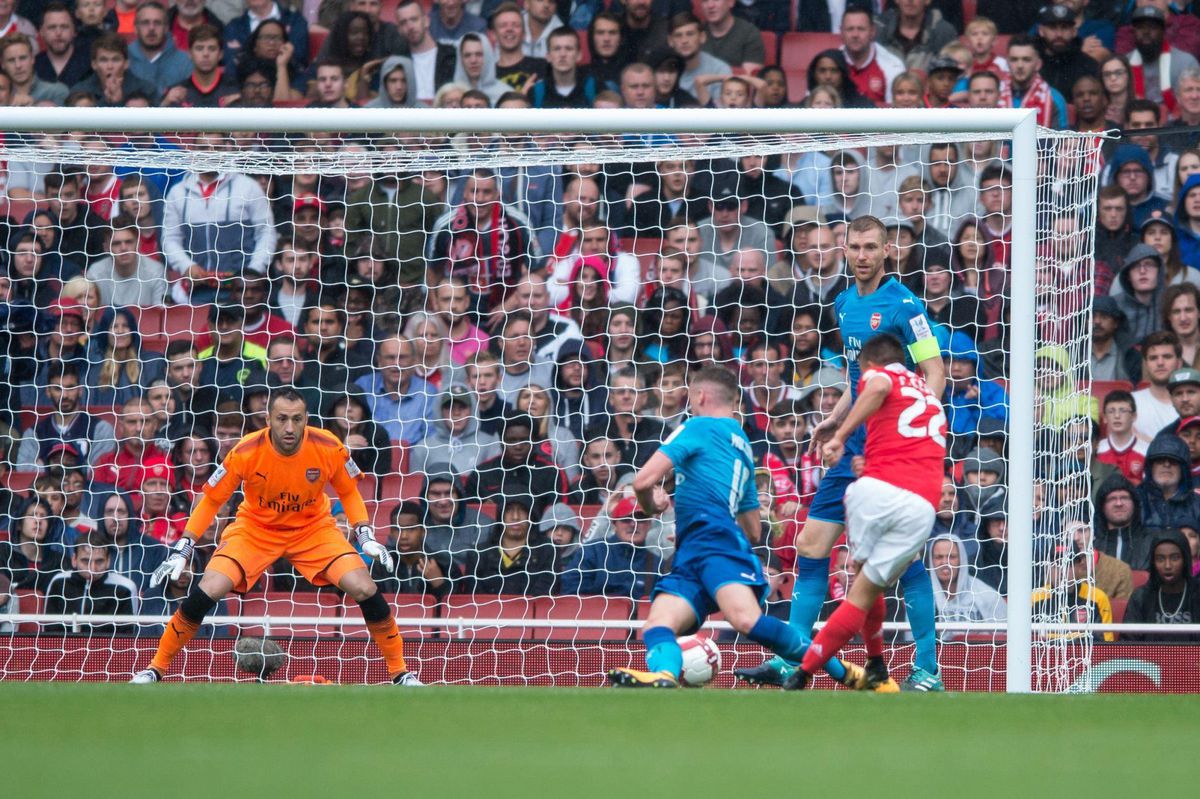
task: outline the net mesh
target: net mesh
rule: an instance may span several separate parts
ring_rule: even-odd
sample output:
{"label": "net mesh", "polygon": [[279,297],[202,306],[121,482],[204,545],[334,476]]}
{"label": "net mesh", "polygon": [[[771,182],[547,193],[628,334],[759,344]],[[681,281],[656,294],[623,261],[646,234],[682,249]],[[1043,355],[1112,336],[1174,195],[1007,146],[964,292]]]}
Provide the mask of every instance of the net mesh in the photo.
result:
{"label": "net mesh", "polygon": [[[0,544],[6,613],[36,614],[0,624],[0,670],[4,678],[121,679],[149,656],[163,624],[212,557],[243,493],[227,503],[180,580],[152,590],[147,577],[178,538],[194,501],[241,436],[265,427],[267,391],[293,384],[308,403],[312,424],[333,432],[348,448],[377,536],[399,559],[397,576],[367,562],[399,621],[414,668],[431,681],[599,684],[604,668],[641,662],[636,630],[673,555],[674,518],[630,519],[630,479],[686,416],[686,376],[709,363],[733,370],[744,386],[742,422],[754,446],[765,536],[757,552],[771,578],[769,612],[786,619],[796,557],[794,542],[824,471],[806,450],[809,433],[846,389],[845,355],[831,303],[851,283],[842,250],[847,220],[870,213],[886,222],[893,249],[888,270],[926,302],[948,364],[949,457],[945,495],[928,553],[947,672],[978,688],[1004,689],[1008,421],[1030,412],[1007,407],[1011,215],[1008,141],[996,134],[818,135],[305,134],[8,134],[3,143],[9,223],[4,340],[8,542]],[[1087,369],[1095,197],[1102,139],[1041,130],[1037,200],[1035,623],[1094,621],[1086,590],[1091,560],[1075,569],[1074,529],[1087,521],[1092,407]],[[240,597],[228,596],[175,665],[187,678],[230,678],[232,638],[269,635],[290,654],[286,673],[354,682],[379,678],[382,667],[354,601],[280,559]],[[1035,634],[1035,689],[1065,691],[1092,658],[1089,635]],[[890,664],[902,676],[911,656],[902,601],[889,596]],[[760,651],[721,628],[727,671],[759,661]],[[836,545],[824,618],[849,586],[845,545]],[[352,545],[344,510],[334,496],[333,514]]]}

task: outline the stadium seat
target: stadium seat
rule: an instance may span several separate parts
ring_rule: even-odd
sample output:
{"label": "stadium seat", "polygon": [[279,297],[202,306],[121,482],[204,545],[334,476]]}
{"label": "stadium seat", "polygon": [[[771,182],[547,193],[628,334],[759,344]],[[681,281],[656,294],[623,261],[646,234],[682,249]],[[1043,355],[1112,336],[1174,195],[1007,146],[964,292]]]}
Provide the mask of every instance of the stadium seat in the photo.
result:
{"label": "stadium seat", "polygon": [[[618,597],[592,596],[537,597],[534,601],[534,617],[539,619],[581,621],[587,620],[628,621],[632,618],[633,604],[631,600]],[[531,637],[536,641],[548,640],[553,642],[572,641],[623,641],[628,640],[631,630],[622,628],[589,627],[582,624],[578,627],[537,627],[530,631]]]}
{"label": "stadium seat", "polygon": [[393,499],[384,499],[382,500],[368,502],[367,506],[372,516],[372,524],[376,532],[376,537],[382,543],[386,542],[387,532],[390,525],[390,518],[393,511],[400,503]]}
{"label": "stadium seat", "polygon": [[1011,34],[998,34],[992,48],[994,54],[1003,55],[1006,53]]}
{"label": "stadium seat", "polygon": [[[308,617],[335,618],[341,615],[341,596],[333,591],[301,592],[276,592],[264,593],[256,591],[252,594],[242,598],[240,615],[248,617],[261,616],[278,617],[282,620],[291,617]],[[278,624],[243,626],[243,634],[251,636],[298,636],[305,637],[334,635],[337,631],[336,625],[294,625],[282,622]]]}
{"label": "stadium seat", "polygon": [[779,38],[777,33],[769,31],[760,31],[760,33],[765,52],[765,60],[764,65],[774,65],[778,63]]}
{"label": "stadium seat", "polygon": [[[42,614],[45,609],[45,597],[37,591],[30,589],[16,589],[14,593],[18,599],[18,611],[23,614]],[[16,633],[38,633],[39,625],[34,622],[24,622],[16,625]]]}
{"label": "stadium seat", "polygon": [[1093,381],[1091,385],[1091,394],[1102,407],[1104,398],[1114,390],[1133,391],[1133,387],[1131,383],[1127,381],[1116,380],[1118,381]]}
{"label": "stadium seat", "polygon": [[182,340],[193,340],[198,332],[208,328],[208,321],[209,305],[176,305],[167,307],[164,314],[162,332],[169,341]]}
{"label": "stadium seat", "polygon": [[835,33],[807,32],[793,32],[783,34],[780,50],[779,65],[786,70],[798,70],[802,73],[806,71],[811,61],[820,52],[829,49],[835,49],[841,46],[840,35]]}
{"label": "stadium seat", "polygon": [[145,342],[148,337],[163,335],[166,309],[162,306],[153,306],[143,307],[131,306],[130,310],[134,313],[138,326],[139,334]]}
{"label": "stadium seat", "polygon": [[973,20],[977,15],[977,0],[962,0],[963,23],[966,24]]}
{"label": "stadium seat", "polygon": [[380,498],[379,491],[378,480],[376,476],[364,473],[359,479],[357,485],[360,495],[365,501],[369,503]]}
{"label": "stadium seat", "polygon": [[[437,603],[432,595],[410,594],[384,594],[397,620],[408,619],[422,619],[437,618]],[[361,620],[361,610],[357,602],[347,596],[343,598],[340,608],[340,613],[344,618]],[[399,624],[400,633],[405,636],[434,636],[438,634],[438,628]],[[367,637],[368,633],[365,624],[344,625],[341,629],[344,637]]]}
{"label": "stadium seat", "polygon": [[4,487],[13,492],[19,494],[23,494],[29,491],[32,487],[34,481],[39,476],[39,472],[33,471],[10,471],[3,479],[3,483]]}
{"label": "stadium seat", "polygon": [[788,101],[795,104],[801,103],[807,95],[807,80],[806,69],[788,68],[784,67],[788,90]]}
{"label": "stadium seat", "polygon": [[309,57],[310,61],[315,61],[320,50],[329,34],[329,30],[317,25],[313,25],[309,27]]}
{"label": "stadium seat", "polygon": [[1131,575],[1132,583],[1134,590],[1146,584],[1149,578],[1149,572],[1145,570],[1132,570]]}
{"label": "stadium seat", "polygon": [[408,473],[408,451],[402,440],[391,440],[392,451],[391,472],[399,474]]}
{"label": "stadium seat", "polygon": [[382,476],[379,480],[378,496],[390,499],[399,499],[403,500],[419,498],[423,487],[423,474],[406,475],[402,474],[388,474]]}
{"label": "stadium seat", "polygon": [[444,604],[442,616],[449,619],[458,618],[472,620],[501,619],[527,619],[531,624],[523,626],[460,626],[452,625],[446,628],[449,636],[455,640],[478,641],[489,641],[501,639],[514,640],[528,638],[534,619],[532,599],[522,596],[476,594],[478,595],[450,595]]}
{"label": "stadium seat", "polygon": [[1127,599],[1112,598],[1110,601],[1112,613],[1112,622],[1118,624],[1123,622],[1124,617],[1128,603]]}
{"label": "stadium seat", "polygon": [[8,199],[3,207],[3,213],[9,217],[14,225],[23,225],[25,221],[36,208],[37,204],[35,200],[30,199],[26,200],[22,199]]}
{"label": "stadium seat", "polygon": [[590,50],[590,45],[588,39],[587,31],[581,31],[578,38],[580,47],[580,65],[589,65],[591,57]]}

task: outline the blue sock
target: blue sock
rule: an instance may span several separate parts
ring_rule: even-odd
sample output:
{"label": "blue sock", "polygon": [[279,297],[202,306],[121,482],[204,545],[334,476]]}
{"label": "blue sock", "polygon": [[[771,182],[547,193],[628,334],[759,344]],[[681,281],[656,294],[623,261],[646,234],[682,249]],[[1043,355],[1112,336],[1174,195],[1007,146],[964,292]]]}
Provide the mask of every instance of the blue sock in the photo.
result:
{"label": "blue sock", "polygon": [[646,664],[649,671],[667,671],[677,678],[682,670],[683,657],[674,632],[668,627],[660,626],[646,629],[643,634],[643,640],[646,647]]}
{"label": "blue sock", "polygon": [[[830,558],[812,559],[798,555],[796,562],[797,575],[790,607],[788,624],[806,639],[811,635],[814,625],[819,616],[828,592],[828,582],[830,566]],[[798,665],[798,660],[794,662],[788,661],[792,665]]]}
{"label": "blue sock", "polygon": [[[800,662],[812,641],[797,631],[795,627],[764,614],[759,618],[749,634],[750,639],[770,649],[789,662]],[[838,681],[845,679],[845,669],[840,660],[835,657],[826,662],[825,670]]]}
{"label": "blue sock", "polygon": [[912,563],[900,578],[907,615],[915,643],[914,664],[932,674],[938,673],[935,621],[936,606],[930,576],[922,560],[918,559]]}

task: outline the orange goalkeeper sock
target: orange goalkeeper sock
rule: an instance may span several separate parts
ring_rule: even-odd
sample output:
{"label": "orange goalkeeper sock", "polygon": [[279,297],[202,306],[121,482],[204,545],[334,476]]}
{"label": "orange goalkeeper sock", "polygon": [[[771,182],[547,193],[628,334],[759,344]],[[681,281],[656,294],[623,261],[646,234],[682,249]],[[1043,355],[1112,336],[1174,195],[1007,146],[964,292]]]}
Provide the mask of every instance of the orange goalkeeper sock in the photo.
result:
{"label": "orange goalkeeper sock", "polygon": [[176,655],[195,635],[202,624],[191,620],[177,610],[168,622],[150,666],[161,675],[165,675]]}
{"label": "orange goalkeeper sock", "polygon": [[407,668],[403,652],[403,641],[393,616],[389,613],[388,617],[381,621],[367,622],[367,627],[374,642],[382,653],[390,677],[394,678],[398,674],[406,672]]}

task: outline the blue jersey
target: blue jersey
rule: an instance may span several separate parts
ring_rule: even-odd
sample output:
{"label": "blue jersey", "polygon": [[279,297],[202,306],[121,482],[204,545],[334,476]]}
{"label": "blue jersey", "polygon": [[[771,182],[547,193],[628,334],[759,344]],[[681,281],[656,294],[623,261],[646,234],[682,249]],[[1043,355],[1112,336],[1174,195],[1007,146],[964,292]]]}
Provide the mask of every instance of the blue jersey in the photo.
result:
{"label": "blue jersey", "polygon": [[860,368],[858,361],[860,349],[868,339],[880,333],[890,333],[907,345],[906,367],[915,370],[917,362],[940,355],[941,349],[934,334],[923,303],[908,289],[893,278],[885,278],[874,292],[865,296],[860,295],[856,286],[852,285],[836,297],[834,304],[848,362],[851,399],[857,399]]}
{"label": "blue jersey", "polygon": [[728,417],[698,417],[689,418],[665,441],[660,450],[671,459],[675,472],[675,506],[678,514],[703,511],[716,515],[717,509],[727,510],[731,519],[740,513],[757,508],[759,504],[754,479],[754,461],[751,443],[737,421]]}

